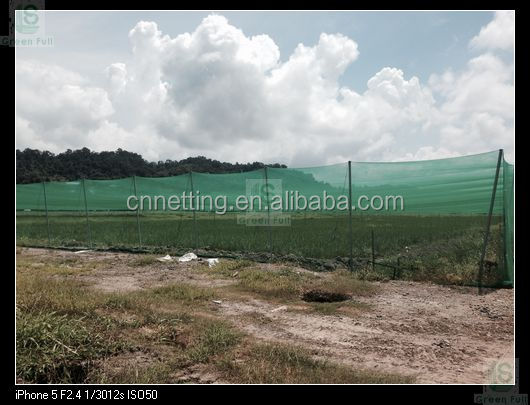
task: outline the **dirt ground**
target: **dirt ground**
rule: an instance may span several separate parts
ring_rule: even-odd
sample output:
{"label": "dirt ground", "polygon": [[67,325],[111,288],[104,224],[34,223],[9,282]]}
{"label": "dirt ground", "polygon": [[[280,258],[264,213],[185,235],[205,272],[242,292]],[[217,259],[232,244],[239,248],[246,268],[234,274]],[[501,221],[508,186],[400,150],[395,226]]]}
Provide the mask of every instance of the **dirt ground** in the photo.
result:
{"label": "dirt ground", "polygon": [[[375,296],[355,298],[359,302],[365,304],[371,309],[330,315],[316,313],[303,301],[281,305],[244,294],[212,304],[215,313],[260,340],[288,343],[306,347],[316,356],[333,362],[359,366],[364,368],[415,376],[418,383],[486,384],[488,369],[498,360],[513,362],[514,347],[513,322],[514,289],[486,290],[486,294],[480,296],[474,288],[443,286],[425,283],[398,281],[376,282],[380,290]],[[158,262],[143,266],[132,265],[139,255],[123,253],[93,252],[76,253],[68,251],[22,248],[18,252],[25,257],[34,257],[36,263],[43,257],[82,257],[84,261],[104,261],[105,265],[88,272],[81,272],[77,277],[95,288],[106,292],[119,291],[131,291],[180,282],[219,289],[236,281],[228,279],[215,279],[193,269],[198,263]],[[274,271],[279,265],[255,263],[264,270]],[[329,273],[314,273],[326,278]],[[295,268],[301,272],[309,270]]]}

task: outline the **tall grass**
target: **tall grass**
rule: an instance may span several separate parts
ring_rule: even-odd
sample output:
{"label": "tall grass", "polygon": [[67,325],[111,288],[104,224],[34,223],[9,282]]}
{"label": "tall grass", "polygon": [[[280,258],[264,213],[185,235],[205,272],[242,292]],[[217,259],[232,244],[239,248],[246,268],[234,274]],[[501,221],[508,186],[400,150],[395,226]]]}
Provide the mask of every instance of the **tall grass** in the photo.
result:
{"label": "tall grass", "polygon": [[[378,254],[385,255],[400,253],[407,247],[451,240],[463,235],[475,237],[476,233],[484,232],[485,216],[479,215],[460,216],[456,215],[424,216],[394,215],[356,215],[353,219],[353,244],[354,254],[359,257],[367,257],[370,253],[372,228],[375,234]],[[291,226],[272,227],[273,252],[280,254],[291,254],[316,258],[330,258],[349,255],[349,224],[347,215],[318,215],[307,216],[294,214]],[[100,247],[125,246],[138,246],[136,217],[130,214],[90,212],[89,216],[90,235],[84,218],[76,213],[54,213],[50,218],[50,232],[53,245],[87,246],[91,234],[93,244]],[[197,223],[199,246],[214,249],[237,251],[269,252],[269,235],[267,227],[252,227],[237,224],[235,214],[216,216],[212,214],[199,214]],[[194,221],[190,216],[176,213],[141,214],[140,225],[143,246],[155,246],[191,248],[195,247],[194,234]],[[41,214],[30,215],[20,213],[17,217],[17,240],[21,243],[47,243],[47,228]],[[500,217],[494,217],[494,225],[500,221]]]}
{"label": "tall grass", "polygon": [[95,362],[99,358],[115,353],[121,349],[122,344],[107,340],[82,318],[72,317],[51,312],[33,312],[17,311],[16,343],[16,365],[18,377],[27,382],[44,383],[69,383],[84,382]]}

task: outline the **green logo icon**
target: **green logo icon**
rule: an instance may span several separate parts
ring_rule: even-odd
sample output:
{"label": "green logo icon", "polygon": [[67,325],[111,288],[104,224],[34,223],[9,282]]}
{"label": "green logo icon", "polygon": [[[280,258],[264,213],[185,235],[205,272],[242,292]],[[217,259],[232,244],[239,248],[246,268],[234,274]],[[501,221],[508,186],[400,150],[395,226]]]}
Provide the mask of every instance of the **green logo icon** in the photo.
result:
{"label": "green logo icon", "polygon": [[32,5],[22,7],[19,12],[16,13],[15,23],[15,27],[16,31],[22,34],[35,34],[39,29],[39,18],[36,7]]}

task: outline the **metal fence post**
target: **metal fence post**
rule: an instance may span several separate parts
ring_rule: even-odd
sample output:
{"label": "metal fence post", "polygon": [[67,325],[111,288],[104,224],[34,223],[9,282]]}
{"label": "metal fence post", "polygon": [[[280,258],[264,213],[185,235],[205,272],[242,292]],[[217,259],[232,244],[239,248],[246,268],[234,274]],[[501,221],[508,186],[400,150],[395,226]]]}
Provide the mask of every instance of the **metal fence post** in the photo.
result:
{"label": "metal fence post", "polygon": [[91,230],[89,220],[88,208],[87,197],[86,192],[85,179],[82,179],[83,192],[84,196],[84,202],[86,219],[87,231],[89,243],[89,246],[92,247],[92,241]]}
{"label": "metal fence post", "polygon": [[47,199],[45,183],[43,180],[42,184],[44,193],[44,201],[46,217],[47,229],[48,246],[51,246],[50,227],[49,220],[49,216],[47,203]]}
{"label": "metal fence post", "polygon": [[493,186],[492,193],[488,215],[484,240],[483,246],[481,254],[478,277],[479,291],[480,296],[483,292],[483,270],[485,257],[489,238],[491,222],[495,200],[496,192],[501,164],[503,155],[503,149],[499,149],[498,159]]}
{"label": "metal fence post", "polygon": [[272,255],[272,233],[270,219],[270,207],[269,194],[268,177],[268,173],[267,166],[264,167],[266,193],[267,205],[267,214],[268,222],[267,229],[268,227],[269,246],[269,250],[271,257]]}
{"label": "metal fence post", "polygon": [[[136,213],[137,231],[138,235],[139,247],[140,249],[142,246],[142,242],[141,229],[139,211],[139,207],[137,204]],[[134,193],[137,199],[138,199],[137,190],[136,180],[136,176],[134,174],[133,179],[133,183]]]}
{"label": "metal fence post", "polygon": [[371,231],[371,258],[372,268],[372,272],[375,272],[375,252],[374,231],[372,226]]}
{"label": "metal fence post", "polygon": [[352,178],[351,165],[351,161],[348,161],[348,183],[349,193],[348,200],[349,208],[348,206],[349,212],[349,257],[350,271],[353,271],[353,236],[352,213]]}
{"label": "metal fence post", "polygon": [[193,206],[193,211],[192,209],[193,215],[193,228],[194,238],[195,248],[197,251],[199,245],[198,238],[198,230],[196,216],[196,208],[193,204],[194,192],[193,178],[192,174],[192,170],[190,168],[189,174],[190,178],[191,192],[192,199],[191,197],[191,203]]}

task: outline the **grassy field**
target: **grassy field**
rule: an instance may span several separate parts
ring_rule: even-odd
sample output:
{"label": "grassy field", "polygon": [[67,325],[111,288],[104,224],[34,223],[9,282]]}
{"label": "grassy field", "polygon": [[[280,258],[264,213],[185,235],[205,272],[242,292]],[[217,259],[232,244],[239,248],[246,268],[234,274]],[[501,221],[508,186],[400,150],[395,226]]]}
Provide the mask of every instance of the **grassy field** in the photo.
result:
{"label": "grassy field", "polygon": [[[433,216],[386,215],[357,215],[353,216],[353,257],[359,260],[358,269],[369,277],[395,277],[394,271],[391,267],[377,266],[375,270],[364,264],[371,259],[371,234],[373,230],[376,262],[396,266],[399,258],[402,271],[397,274],[400,278],[425,279],[447,283],[462,284],[475,282],[478,264],[483,241],[486,218],[482,215],[466,216],[453,215]],[[180,251],[197,247],[207,250],[241,253],[271,253],[280,257],[327,259],[346,258],[349,254],[349,231],[347,215],[292,214],[291,226],[278,226],[269,228],[262,226],[247,226],[238,224],[234,213],[222,216],[202,213],[197,215],[196,228],[191,214],[140,214],[139,221],[143,249],[175,249]],[[100,213],[90,212],[88,221],[83,213],[52,213],[49,218],[50,246],[112,248],[138,248],[139,244],[137,216],[133,213]],[[24,246],[48,246],[48,226],[44,213],[18,213],[16,222],[17,244]],[[491,263],[486,274],[486,284],[495,285],[503,278],[504,267],[501,222],[499,217],[494,217],[491,236],[486,259]],[[335,267],[336,263],[323,263]]]}
{"label": "grassy field", "polygon": [[[227,321],[212,306],[212,299],[233,299],[251,293],[275,303],[298,302],[300,289],[309,288],[346,292],[352,296],[375,294],[375,287],[339,272],[330,280],[317,278],[309,273],[299,274],[288,268],[275,272],[256,272],[251,262],[224,262],[213,272],[206,266],[197,270],[207,278],[230,278],[235,270],[242,274],[235,284],[221,289],[173,282],[129,292],[101,292],[80,280],[79,276],[103,269],[110,263],[104,259],[87,261],[81,257],[61,258],[50,256],[29,257],[17,255],[17,296],[16,359],[17,377],[20,382],[39,383],[163,383],[194,382],[198,373],[204,383],[209,378],[228,383],[404,383],[413,381],[412,377],[351,367],[322,360],[305,348],[291,344],[259,341]],[[148,255],[128,263],[133,268],[153,265]]]}

